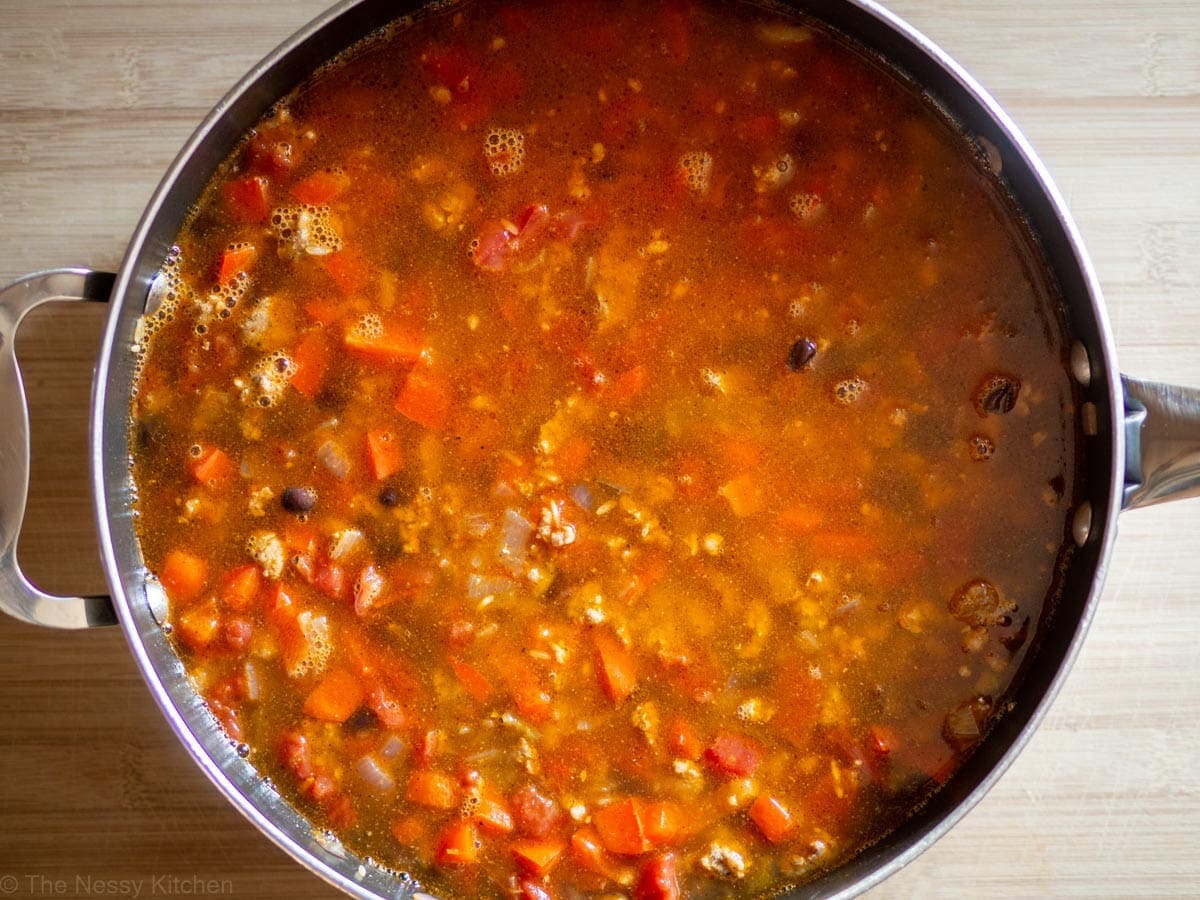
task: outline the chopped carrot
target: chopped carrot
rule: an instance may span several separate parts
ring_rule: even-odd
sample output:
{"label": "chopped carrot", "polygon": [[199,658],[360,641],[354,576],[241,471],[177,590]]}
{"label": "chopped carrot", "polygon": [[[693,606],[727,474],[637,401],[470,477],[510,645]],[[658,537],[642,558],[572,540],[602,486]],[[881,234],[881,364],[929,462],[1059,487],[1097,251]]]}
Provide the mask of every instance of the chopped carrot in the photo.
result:
{"label": "chopped carrot", "polygon": [[378,333],[372,333],[360,328],[347,329],[343,342],[346,348],[359,354],[384,363],[409,364],[419,359],[426,346],[420,336],[401,329],[393,324],[389,323]]}
{"label": "chopped carrot", "polygon": [[222,580],[219,595],[221,602],[227,607],[236,611],[243,611],[249,608],[257,597],[261,587],[262,578],[258,565],[248,564],[236,568],[227,573]]}
{"label": "chopped carrot", "polygon": [[334,669],[326,674],[319,684],[310,692],[305,701],[303,708],[304,714],[323,721],[340,723],[346,721],[362,704],[365,698],[365,693],[358,679],[345,669]]}
{"label": "chopped carrot", "polygon": [[469,663],[451,658],[450,665],[455,675],[472,697],[480,703],[486,702],[493,693],[493,687],[486,677],[476,668]]}
{"label": "chopped carrot", "polygon": [[777,520],[781,530],[789,535],[802,536],[811,534],[819,528],[824,519],[824,514],[820,509],[813,506],[799,505],[784,510],[778,514]]}
{"label": "chopped carrot", "polygon": [[403,457],[400,445],[395,435],[389,430],[377,429],[366,433],[366,446],[369,467],[374,478],[379,481],[389,478],[403,468]]}
{"label": "chopped carrot", "polygon": [[226,182],[221,188],[221,198],[226,209],[235,220],[244,223],[263,223],[269,218],[271,211],[267,198],[267,180],[262,177],[249,177],[243,179]]}
{"label": "chopped carrot", "polygon": [[192,650],[199,651],[210,645],[215,638],[220,626],[220,616],[214,599],[210,598],[201,603],[191,606],[175,618],[175,629],[181,641]]}
{"label": "chopped carrot", "polygon": [[795,824],[792,814],[781,802],[772,796],[764,793],[758,796],[749,809],[749,816],[769,842],[779,844],[788,836]]}
{"label": "chopped carrot", "polygon": [[582,470],[591,449],[590,443],[582,437],[575,437],[565,441],[554,456],[556,470],[562,479],[569,480],[576,478]]}
{"label": "chopped carrot", "polygon": [[217,281],[219,285],[223,286],[232,282],[239,274],[248,272],[257,256],[257,248],[251,243],[237,243],[229,246],[220,256],[217,268]]}
{"label": "chopped carrot", "polygon": [[669,801],[656,801],[645,804],[640,815],[645,838],[654,845],[659,846],[675,842],[685,832],[685,821],[683,810],[676,804]]}
{"label": "chopped carrot", "polygon": [[764,499],[762,489],[756,476],[749,474],[743,474],[734,478],[719,488],[718,493],[725,498],[734,514],[739,517],[751,516],[761,511],[764,505]]}
{"label": "chopped carrot", "polygon": [[644,390],[648,383],[649,378],[647,368],[643,365],[637,365],[624,372],[615,379],[608,394],[610,401],[617,406],[623,406]]}
{"label": "chopped carrot", "polygon": [[296,368],[295,372],[290,379],[290,385],[306,397],[312,399],[320,389],[332,357],[324,332],[318,329],[306,333],[296,346],[292,354],[292,360]]}
{"label": "chopped carrot", "polygon": [[313,173],[292,186],[289,191],[299,202],[310,205],[326,205],[345,191],[350,186],[350,178],[346,173],[339,171],[324,170]]}
{"label": "chopped carrot", "polygon": [[339,251],[322,256],[322,265],[327,273],[344,295],[359,295],[367,286],[371,279],[370,266],[360,253],[351,248],[345,248]]}
{"label": "chopped carrot", "polygon": [[703,752],[704,747],[694,728],[688,723],[682,719],[676,718],[669,723],[667,731],[667,747],[675,757],[695,761],[699,759]]}
{"label": "chopped carrot", "polygon": [[338,302],[325,297],[309,299],[303,305],[304,312],[316,322],[323,326],[330,326],[342,316],[342,306]]}
{"label": "chopped carrot", "polygon": [[229,478],[236,472],[236,468],[230,457],[218,448],[201,448],[200,455],[191,459],[188,466],[192,477],[199,483],[208,487],[214,487]]}
{"label": "chopped carrot", "polygon": [[601,684],[611,700],[618,704],[625,700],[635,689],[637,680],[636,663],[631,653],[614,637],[606,632],[600,631],[594,634]]}
{"label": "chopped carrot", "polygon": [[651,849],[651,845],[645,836],[642,820],[642,803],[633,797],[610,804],[593,814],[593,823],[605,848],[614,853],[625,855],[639,855]]}
{"label": "chopped carrot", "polygon": [[440,430],[445,426],[450,404],[450,396],[446,387],[421,366],[411,371],[395,403],[395,409],[416,423],[433,430]]}
{"label": "chopped carrot", "polygon": [[469,819],[452,823],[443,831],[438,840],[435,859],[438,864],[444,866],[462,866],[475,864],[478,860],[478,853],[480,844],[475,826]]}
{"label": "chopped carrot", "polygon": [[566,848],[566,842],[562,840],[553,838],[544,840],[520,840],[512,843],[512,849],[515,860],[522,870],[531,875],[543,875],[551,870]]}
{"label": "chopped carrot", "polygon": [[204,560],[183,550],[172,550],[165,558],[158,577],[172,602],[185,602],[194,598],[205,585],[207,578],[207,565]]}
{"label": "chopped carrot", "polygon": [[473,818],[480,828],[492,834],[499,835],[510,833],[514,827],[514,821],[502,796],[492,790],[484,789],[480,793],[474,809]]}
{"label": "chopped carrot", "polygon": [[452,809],[459,805],[458,791],[454,779],[442,773],[428,770],[420,770],[412,773],[408,784],[406,796],[409,801],[420,805],[438,809]]}

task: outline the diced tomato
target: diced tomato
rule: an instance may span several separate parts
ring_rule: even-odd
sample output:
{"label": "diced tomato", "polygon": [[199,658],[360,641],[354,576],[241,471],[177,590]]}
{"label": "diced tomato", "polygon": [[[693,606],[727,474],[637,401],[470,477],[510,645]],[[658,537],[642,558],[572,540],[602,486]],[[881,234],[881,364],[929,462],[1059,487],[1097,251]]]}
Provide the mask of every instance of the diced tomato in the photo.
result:
{"label": "diced tomato", "polygon": [[306,715],[323,721],[340,723],[346,721],[362,704],[365,698],[365,693],[360,682],[354,675],[343,669],[334,669],[327,673],[305,699],[303,710]]}
{"label": "diced tomato", "polygon": [[552,900],[553,896],[547,888],[537,881],[529,878],[523,878],[519,884],[519,896],[524,900]]}
{"label": "diced tomato", "polygon": [[280,760],[284,766],[288,770],[299,780],[305,780],[313,775],[313,769],[307,740],[303,735],[296,732],[286,732],[281,739],[279,751]]}
{"label": "diced tomato", "polygon": [[211,598],[191,606],[174,619],[175,631],[181,641],[192,650],[199,651],[210,645],[217,636],[221,623],[220,616],[215,600]]}
{"label": "diced tomato", "polygon": [[633,894],[634,900],[678,900],[680,893],[675,854],[667,853],[652,858],[645,863],[640,872]]}
{"label": "diced tomato", "polygon": [[753,774],[762,762],[764,754],[760,745],[752,739],[728,733],[723,733],[718,735],[711,745],[705,750],[704,758],[711,768],[721,774],[739,777],[745,777]]}
{"label": "diced tomato", "polygon": [[866,743],[868,750],[878,756],[887,756],[900,746],[899,736],[894,729],[887,725],[875,724],[868,729]]}
{"label": "diced tomato", "polygon": [[159,578],[171,601],[178,603],[190,600],[199,594],[207,580],[207,564],[203,559],[184,550],[174,550],[168,553],[159,572]]}
{"label": "diced tomato", "polygon": [[668,751],[677,758],[695,761],[699,759],[704,750],[704,746],[694,728],[683,719],[675,718],[667,725],[666,740]]}
{"label": "diced tomato", "polygon": [[385,727],[394,730],[404,728],[408,723],[408,716],[398,701],[393,698],[381,687],[375,687],[368,693],[367,700],[368,705]]}
{"label": "diced tomato", "polygon": [[472,865],[477,862],[480,843],[475,826],[469,819],[450,824],[443,832],[438,839],[435,859],[438,865],[454,867]]}
{"label": "diced tomato", "polygon": [[215,447],[202,448],[200,455],[190,459],[188,466],[192,476],[197,483],[212,488],[217,486],[222,482],[232,477],[236,472],[236,465],[225,452]]}
{"label": "diced tomato", "polygon": [[403,455],[398,439],[389,429],[375,429],[366,434],[366,444],[369,467],[374,478],[378,481],[386,480],[403,468]]}
{"label": "diced tomato", "polygon": [[348,829],[357,824],[358,814],[350,797],[343,795],[336,795],[326,805],[326,812],[331,826],[336,829]]}
{"label": "diced tomato", "polygon": [[440,430],[445,426],[450,406],[450,395],[443,383],[423,366],[417,366],[409,374],[395,404],[396,410],[418,424],[433,430]]}
{"label": "diced tomato", "polygon": [[220,286],[230,285],[240,273],[248,273],[257,256],[257,248],[252,244],[245,242],[232,245],[221,253],[217,267],[217,281]]}
{"label": "diced tomato", "polygon": [[382,363],[401,364],[411,364],[419,359],[426,346],[420,335],[405,330],[392,323],[386,323],[380,333],[365,333],[362,329],[354,328],[348,329],[343,340],[346,348],[360,355]]}
{"label": "diced tomato", "polygon": [[468,694],[478,702],[484,703],[493,695],[493,688],[490,682],[478,669],[466,662],[451,658],[450,665],[456,677],[466,690]]}
{"label": "diced tomato", "polygon": [[273,141],[261,134],[256,134],[248,142],[245,153],[245,166],[254,172],[270,176],[280,176],[290,171],[294,163],[292,145],[285,141]]}
{"label": "diced tomato", "polygon": [[348,591],[348,583],[345,571],[341,566],[331,563],[323,563],[317,567],[314,573],[313,583],[315,587],[331,598],[341,600],[346,598]]}
{"label": "diced tomato", "polygon": [[639,364],[630,368],[616,377],[612,382],[606,396],[614,406],[621,407],[629,403],[646,388],[649,380],[649,373],[647,367]]}
{"label": "diced tomato", "polygon": [[343,171],[321,170],[313,173],[291,187],[290,194],[302,203],[316,206],[328,204],[342,194],[350,186],[350,177]]}
{"label": "diced tomato", "polygon": [[552,222],[547,206],[543,204],[532,204],[523,209],[511,222],[493,222],[485,225],[477,238],[472,256],[476,265],[487,271],[499,272],[503,270],[508,258],[529,248]]}
{"label": "diced tomato", "polygon": [[321,329],[315,329],[304,334],[294,350],[291,357],[296,369],[290,380],[290,385],[310,400],[315,397],[322,385],[332,357],[325,334]]}
{"label": "diced tomato", "polygon": [[566,842],[559,839],[548,839],[542,840],[524,839],[512,843],[513,855],[519,867],[528,874],[540,876],[550,872],[566,848]]}
{"label": "diced tomato", "polygon": [[652,846],[645,834],[641,817],[642,811],[641,802],[634,797],[617,801],[595,812],[593,816],[593,823],[605,848],[611,852],[623,855],[639,855],[650,850]]}
{"label": "diced tomato", "polygon": [[427,770],[419,770],[412,773],[408,785],[406,796],[410,802],[431,808],[447,810],[455,808],[459,805],[458,787],[454,779],[444,773]]}
{"label": "diced tomato", "polygon": [[473,55],[465,46],[455,45],[432,44],[420,54],[419,61],[421,66],[435,82],[449,88],[456,94],[464,93],[470,90],[477,82],[481,67]]}
{"label": "diced tomato", "polygon": [[221,644],[231,650],[237,652],[244,650],[248,645],[253,633],[253,623],[248,619],[242,616],[235,616],[225,619],[221,627]]}
{"label": "diced tomato", "polygon": [[221,602],[227,607],[236,611],[244,611],[250,608],[256,599],[261,588],[262,578],[259,568],[252,563],[237,567],[227,573],[222,580],[219,595]]}
{"label": "diced tomato", "polygon": [[270,216],[271,210],[267,197],[267,179],[260,176],[253,176],[224,183],[220,190],[223,204],[227,212],[238,222],[253,224],[266,222]]}
{"label": "diced tomato", "polygon": [[597,654],[597,661],[601,684],[609,697],[615,703],[620,704],[635,690],[637,681],[637,671],[636,662],[628,649],[612,635],[604,631],[596,631],[593,636]]}
{"label": "diced tomato", "polygon": [[749,816],[768,841],[777,844],[786,839],[796,824],[791,812],[779,800],[768,794],[759,794],[749,809]]}
{"label": "diced tomato", "polygon": [[539,840],[548,837],[557,827],[562,817],[562,812],[558,803],[552,798],[545,795],[533,784],[527,784],[514,789],[509,796],[509,803],[516,828],[522,835]]}

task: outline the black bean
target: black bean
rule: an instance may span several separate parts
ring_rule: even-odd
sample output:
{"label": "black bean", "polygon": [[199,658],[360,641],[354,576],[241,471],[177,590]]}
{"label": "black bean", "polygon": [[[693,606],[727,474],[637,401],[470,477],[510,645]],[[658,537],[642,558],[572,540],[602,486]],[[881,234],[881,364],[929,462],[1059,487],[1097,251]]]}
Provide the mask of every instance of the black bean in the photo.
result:
{"label": "black bean", "polygon": [[399,494],[395,488],[389,487],[384,489],[380,492],[379,499],[382,504],[387,507],[394,507],[398,505],[400,501]]}
{"label": "black bean", "polygon": [[806,338],[801,338],[794,343],[788,352],[786,363],[789,370],[795,372],[810,364],[815,357],[817,348],[814,342]]}
{"label": "black bean", "polygon": [[281,504],[285,510],[295,513],[304,513],[309,511],[316,505],[316,494],[311,488],[293,486],[285,489],[281,497]]}
{"label": "black bean", "polygon": [[1020,388],[1020,382],[1012,376],[1001,374],[993,374],[983,380],[976,391],[974,400],[977,412],[982,416],[990,414],[1004,414],[1010,412],[1015,406]]}

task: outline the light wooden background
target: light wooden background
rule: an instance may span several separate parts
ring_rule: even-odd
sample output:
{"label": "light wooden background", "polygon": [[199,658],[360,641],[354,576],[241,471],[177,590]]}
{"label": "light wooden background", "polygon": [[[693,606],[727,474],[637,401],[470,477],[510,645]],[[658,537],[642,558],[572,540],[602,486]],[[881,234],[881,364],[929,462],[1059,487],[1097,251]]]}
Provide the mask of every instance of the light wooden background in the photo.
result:
{"label": "light wooden background", "polygon": [[[948,837],[873,894],[877,897],[1200,895],[1200,501],[1125,515],[1107,589],[1085,648],[1050,717],[999,786]],[[894,0],[893,7],[956,56],[1006,105],[1044,157],[1079,221],[1104,285],[1125,372],[1200,385],[1200,7],[1194,0],[1072,0],[1065,2]],[[324,6],[322,0],[123,0],[0,0],[0,283],[37,268],[71,264],[112,268],[161,173],[200,118],[246,68]],[[88,896],[88,878],[140,880],[145,897],[159,875],[227,879],[219,890],[249,899],[325,897],[330,891],[272,847],[222,801],[178,748],[142,685],[118,631],[50,634],[4,620],[0,622],[0,895]],[[84,410],[101,311],[60,308],[32,320],[19,343],[34,404],[34,504],[20,548],[27,567],[48,589],[101,591],[86,495]]]}

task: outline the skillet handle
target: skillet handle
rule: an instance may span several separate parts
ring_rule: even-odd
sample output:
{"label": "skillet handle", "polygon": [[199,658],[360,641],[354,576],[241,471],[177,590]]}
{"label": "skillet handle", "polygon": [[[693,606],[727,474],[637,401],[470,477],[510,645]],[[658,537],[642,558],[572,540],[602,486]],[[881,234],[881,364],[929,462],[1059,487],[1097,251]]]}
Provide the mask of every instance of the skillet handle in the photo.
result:
{"label": "skillet handle", "polygon": [[1122,377],[1125,401],[1126,460],[1123,509],[1144,507],[1166,501],[1200,496],[1200,390]]}
{"label": "skillet handle", "polygon": [[32,274],[0,290],[0,611],[31,624],[62,628],[78,628],[115,623],[118,619],[108,596],[62,597],[46,594],[31,584],[22,572],[17,559],[17,543],[28,497],[30,453],[28,408],[14,347],[15,334],[25,316],[33,309],[50,301],[108,301],[114,284],[115,275],[83,269],[57,269]]}

